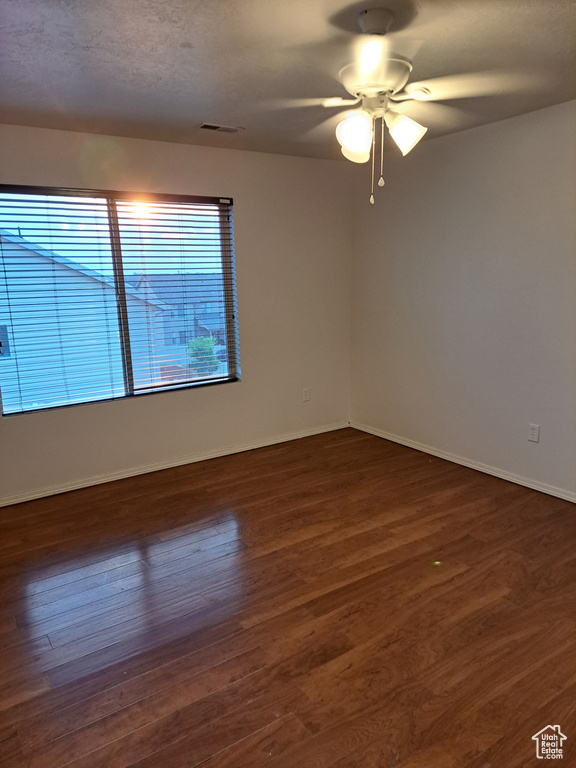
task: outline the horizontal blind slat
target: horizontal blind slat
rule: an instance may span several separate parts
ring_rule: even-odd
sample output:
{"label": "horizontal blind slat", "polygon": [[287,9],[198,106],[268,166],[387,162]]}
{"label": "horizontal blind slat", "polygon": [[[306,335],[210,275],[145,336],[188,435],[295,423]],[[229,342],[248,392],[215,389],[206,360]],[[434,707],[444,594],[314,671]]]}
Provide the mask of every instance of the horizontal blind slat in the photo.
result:
{"label": "horizontal blind slat", "polygon": [[[130,356],[135,394],[236,379],[237,337],[231,229],[221,221],[231,222],[231,205],[208,199],[175,199],[171,196],[145,197],[139,200],[127,193],[100,193],[84,190],[71,190],[69,195],[39,188],[30,189],[0,186],[0,241],[3,272],[0,282],[0,338],[7,351],[0,350],[0,379],[4,413],[9,413],[124,397],[124,368],[128,359],[123,352],[117,302],[126,308],[130,340]],[[112,224],[108,217],[110,201],[114,203],[118,219],[122,281],[116,286],[112,247]]]}

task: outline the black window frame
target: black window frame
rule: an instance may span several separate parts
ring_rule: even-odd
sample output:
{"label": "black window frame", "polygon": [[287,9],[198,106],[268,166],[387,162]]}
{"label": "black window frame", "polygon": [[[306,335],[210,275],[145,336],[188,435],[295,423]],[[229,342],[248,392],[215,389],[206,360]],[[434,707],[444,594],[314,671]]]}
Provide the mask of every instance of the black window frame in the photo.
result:
{"label": "black window frame", "polygon": [[[224,384],[241,381],[240,368],[234,242],[232,208],[234,200],[230,197],[220,197],[159,193],[28,185],[0,184],[0,194],[62,196],[107,199],[109,230],[112,260],[114,267],[114,282],[118,304],[118,318],[124,374],[125,391],[123,395],[21,410],[0,414],[4,417],[103,402],[109,402],[179,390]],[[133,202],[152,205],[158,203],[218,206],[221,238],[221,256],[228,365],[228,374],[225,378],[195,379],[142,389],[134,386],[130,344],[130,331],[126,307],[126,289],[122,265],[122,250],[117,212],[114,205],[116,201]],[[5,357],[13,355],[11,349]]]}

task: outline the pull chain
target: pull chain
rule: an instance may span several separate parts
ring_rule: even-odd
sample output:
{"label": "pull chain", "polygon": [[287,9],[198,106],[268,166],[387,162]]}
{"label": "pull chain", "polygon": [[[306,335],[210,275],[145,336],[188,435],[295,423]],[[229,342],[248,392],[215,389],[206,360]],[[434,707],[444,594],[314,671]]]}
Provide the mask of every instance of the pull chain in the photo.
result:
{"label": "pull chain", "polygon": [[369,201],[371,205],[374,205],[374,182],[375,160],[375,131],[373,130],[372,134],[371,171],[371,193]]}
{"label": "pull chain", "polygon": [[384,146],[384,138],[385,132],[384,123],[384,119],[382,116],[381,121],[381,139],[380,162],[380,177],[378,182],[378,186],[383,187],[385,183],[383,176],[383,168]]}

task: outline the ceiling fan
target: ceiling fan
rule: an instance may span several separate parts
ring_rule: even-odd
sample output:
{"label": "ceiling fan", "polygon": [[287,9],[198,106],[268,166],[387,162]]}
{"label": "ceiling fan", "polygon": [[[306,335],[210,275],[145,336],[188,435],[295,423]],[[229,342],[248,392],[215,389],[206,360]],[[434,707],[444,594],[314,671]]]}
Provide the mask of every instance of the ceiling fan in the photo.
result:
{"label": "ceiling fan", "polygon": [[[385,37],[394,21],[394,12],[386,8],[372,8],[359,12],[358,24],[362,33],[354,61],[340,69],[339,80],[352,99],[333,98],[322,101],[324,107],[358,107],[346,112],[336,127],[336,137],[346,158],[357,163],[372,162],[372,179],[370,203],[374,203],[374,175],[377,123],[380,119],[380,171],[379,186],[385,186],[382,174],[385,128],[404,156],[408,154],[425,135],[427,128],[394,107],[405,102],[421,102],[477,96],[494,92],[494,74],[483,74],[445,77],[423,83],[408,83],[413,67],[411,59],[393,52],[391,45]],[[506,83],[501,82],[499,90],[506,90]]]}

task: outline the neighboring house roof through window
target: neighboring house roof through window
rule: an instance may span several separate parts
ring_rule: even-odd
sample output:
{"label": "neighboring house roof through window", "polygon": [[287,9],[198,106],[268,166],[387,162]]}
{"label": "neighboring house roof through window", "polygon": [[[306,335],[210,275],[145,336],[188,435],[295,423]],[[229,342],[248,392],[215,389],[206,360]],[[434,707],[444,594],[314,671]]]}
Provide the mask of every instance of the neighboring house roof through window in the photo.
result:
{"label": "neighboring house roof through window", "polygon": [[[6,230],[0,228],[0,241],[4,240],[21,247],[40,256],[44,257],[93,279],[108,285],[113,289],[114,285],[113,279],[53,251],[48,250],[20,236]],[[126,284],[126,292],[134,297],[155,305],[161,309],[169,309],[170,307],[164,302],[150,297],[133,286]]]}

